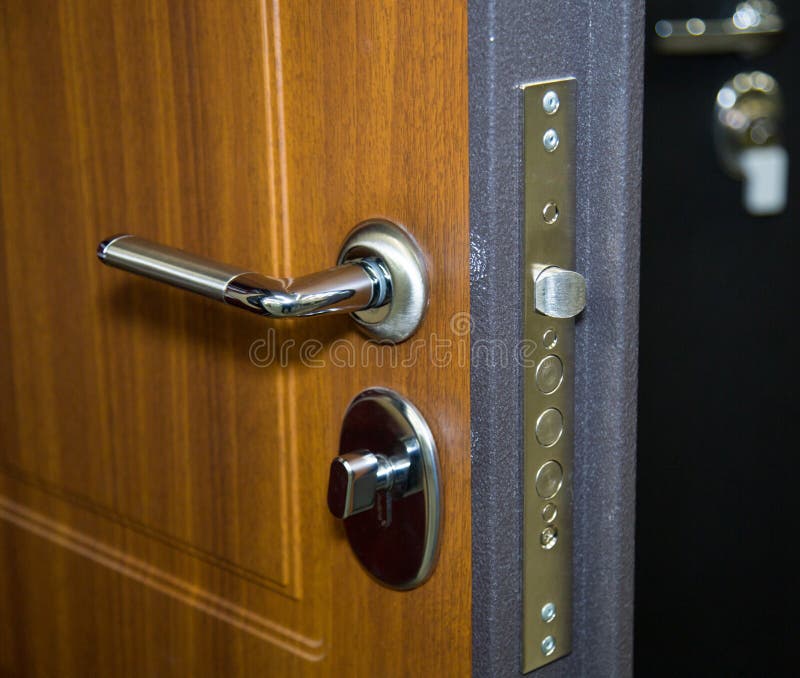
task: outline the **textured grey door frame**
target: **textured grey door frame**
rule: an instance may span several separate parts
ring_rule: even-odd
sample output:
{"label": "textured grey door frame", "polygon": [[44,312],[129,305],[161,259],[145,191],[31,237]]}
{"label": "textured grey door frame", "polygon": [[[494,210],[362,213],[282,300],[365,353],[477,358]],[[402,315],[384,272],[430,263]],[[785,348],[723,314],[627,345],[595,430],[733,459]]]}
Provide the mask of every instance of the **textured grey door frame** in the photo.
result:
{"label": "textured grey door frame", "polygon": [[[632,674],[633,582],[639,247],[644,16],[644,1],[576,0],[469,0],[470,167],[472,262],[472,342],[501,340],[512,347],[521,336],[521,226],[523,222],[522,167],[522,83],[574,75],[578,79],[577,269],[587,277],[587,307],[577,324],[574,507],[574,597],[572,654],[536,672],[542,676],[626,676]],[[472,370],[473,668],[475,676],[519,676],[521,644],[522,382],[520,367],[511,359],[502,365],[475,361]]]}

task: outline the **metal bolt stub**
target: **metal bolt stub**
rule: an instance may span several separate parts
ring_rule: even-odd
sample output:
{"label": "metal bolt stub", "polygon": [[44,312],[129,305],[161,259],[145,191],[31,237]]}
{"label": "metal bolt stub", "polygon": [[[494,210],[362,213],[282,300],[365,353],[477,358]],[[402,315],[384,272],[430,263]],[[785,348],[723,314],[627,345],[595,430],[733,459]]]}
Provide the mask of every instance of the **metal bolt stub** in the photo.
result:
{"label": "metal bolt stub", "polygon": [[547,656],[551,655],[556,649],[556,642],[553,636],[548,635],[542,640],[541,645],[541,650],[544,655]]}
{"label": "metal bolt stub", "polygon": [[534,264],[532,272],[534,283],[534,303],[536,312],[553,318],[570,319],[582,312],[586,303],[586,282],[583,276],[577,272],[559,268],[558,266]]}
{"label": "metal bolt stub", "polygon": [[559,136],[555,129],[549,128],[544,134],[542,139],[544,148],[547,152],[551,152],[555,151],[559,144]]}
{"label": "metal bolt stub", "polygon": [[556,607],[554,603],[548,602],[542,607],[541,612],[541,616],[542,620],[546,623],[552,622],[556,615]]}
{"label": "metal bolt stub", "polygon": [[557,112],[560,105],[560,100],[556,92],[552,90],[548,90],[544,95],[542,99],[542,107],[546,114],[551,115],[555,114]]}

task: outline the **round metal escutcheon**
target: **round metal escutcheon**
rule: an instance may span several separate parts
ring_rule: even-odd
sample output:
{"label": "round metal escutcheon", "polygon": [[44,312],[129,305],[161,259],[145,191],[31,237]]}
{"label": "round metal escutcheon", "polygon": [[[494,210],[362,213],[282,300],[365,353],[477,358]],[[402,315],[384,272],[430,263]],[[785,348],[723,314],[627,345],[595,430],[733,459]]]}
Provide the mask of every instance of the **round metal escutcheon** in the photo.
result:
{"label": "round metal escutcheon", "polygon": [[340,454],[366,450],[389,457],[406,451],[412,458],[412,476],[408,486],[416,489],[403,496],[393,496],[387,502],[388,492],[380,492],[373,508],[349,517],[343,522],[351,548],[365,569],[382,584],[392,588],[405,590],[419,586],[430,576],[437,558],[441,515],[439,473],[435,441],[427,424],[417,409],[396,392],[383,388],[372,388],[361,393],[351,402],[345,414],[340,437]]}
{"label": "round metal escutcheon", "polygon": [[370,219],[359,224],[349,233],[342,247],[338,260],[338,264],[367,257],[375,257],[381,260],[388,271],[391,279],[391,300],[382,306],[350,314],[365,333],[379,340],[396,343],[406,340],[417,330],[427,309],[429,293],[429,281],[424,256],[412,236],[402,227],[383,219]]}

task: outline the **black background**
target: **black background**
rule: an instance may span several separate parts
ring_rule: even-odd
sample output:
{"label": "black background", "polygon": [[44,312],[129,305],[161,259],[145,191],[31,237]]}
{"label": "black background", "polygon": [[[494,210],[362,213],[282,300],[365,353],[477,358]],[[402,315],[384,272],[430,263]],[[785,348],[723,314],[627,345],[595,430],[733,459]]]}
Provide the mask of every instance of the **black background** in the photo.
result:
{"label": "black background", "polygon": [[[653,54],[650,37],[658,18],[719,17],[731,14],[735,2],[651,0],[647,1],[642,240],[640,370],[635,599],[635,670],[637,675],[778,676],[800,671],[796,663],[800,648],[798,501],[800,486],[796,460],[800,454],[797,370],[798,354],[798,282],[797,231],[800,226],[800,12],[797,3],[785,2],[779,7],[787,24],[785,40],[764,56],[709,55],[671,56]],[[723,173],[713,146],[712,115],[716,92],[735,73],[760,69],[776,77],[786,100],[786,143],[791,157],[788,211],[778,217],[751,217],[742,208],[742,185]]]}

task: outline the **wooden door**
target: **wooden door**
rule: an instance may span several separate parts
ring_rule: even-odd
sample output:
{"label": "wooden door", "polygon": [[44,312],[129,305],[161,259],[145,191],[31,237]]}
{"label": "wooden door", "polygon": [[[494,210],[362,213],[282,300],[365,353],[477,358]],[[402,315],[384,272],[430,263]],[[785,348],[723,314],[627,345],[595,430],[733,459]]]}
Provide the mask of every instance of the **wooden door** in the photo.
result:
{"label": "wooden door", "polygon": [[[0,675],[236,675],[285,676],[464,675],[470,672],[470,446],[468,337],[461,322],[469,309],[468,227],[467,32],[464,0],[361,1],[199,0],[192,2],[85,0],[11,0],[0,5],[0,189],[2,193],[0,360]],[[430,308],[416,339],[361,359],[366,340],[347,316],[273,322],[97,264],[94,248],[103,237],[125,231],[268,274],[305,274],[333,265],[345,234],[359,221],[377,215],[404,224],[426,252],[431,278]],[[440,558],[431,579],[417,590],[399,593],[380,586],[362,570],[325,502],[328,467],[336,453],[341,419],[350,399],[369,386],[387,386],[407,396],[425,416],[438,442],[444,495]],[[298,352],[307,339],[320,342],[314,365]],[[272,363],[264,358],[267,343],[280,349]]]}

